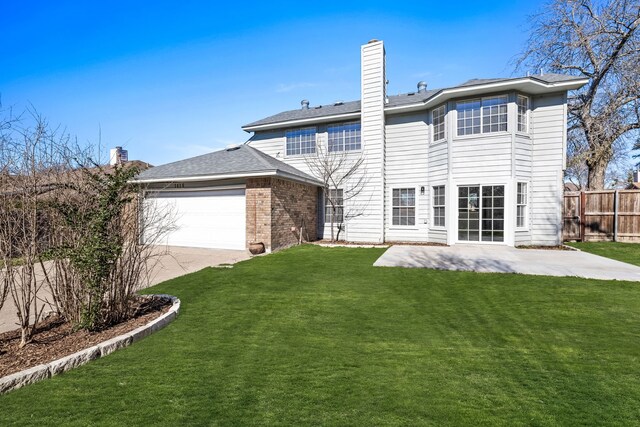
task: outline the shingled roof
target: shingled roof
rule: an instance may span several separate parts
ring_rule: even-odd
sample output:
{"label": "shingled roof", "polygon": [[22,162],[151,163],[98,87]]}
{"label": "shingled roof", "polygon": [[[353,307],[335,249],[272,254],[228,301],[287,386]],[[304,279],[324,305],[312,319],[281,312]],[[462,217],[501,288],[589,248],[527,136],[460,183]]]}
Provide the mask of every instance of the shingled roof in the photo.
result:
{"label": "shingled roof", "polygon": [[135,180],[139,182],[163,182],[180,181],[186,178],[192,180],[201,178],[209,180],[224,179],[231,177],[276,176],[317,185],[321,184],[317,179],[248,145],[245,144],[151,168],[138,175]]}
{"label": "shingled roof", "polygon": [[[390,108],[427,102],[430,99],[446,90],[476,86],[527,79],[548,84],[558,83],[584,79],[584,77],[578,77],[574,76],[550,73],[532,75],[523,77],[509,78],[472,79],[455,86],[444,88],[428,90],[424,92],[411,92],[403,94],[393,95],[388,95],[388,103],[386,103],[385,108]],[[258,120],[243,126],[244,129],[260,126],[299,120],[319,118],[334,116],[341,116],[351,114],[358,114],[361,109],[361,101],[352,101],[332,104],[286,111]]]}

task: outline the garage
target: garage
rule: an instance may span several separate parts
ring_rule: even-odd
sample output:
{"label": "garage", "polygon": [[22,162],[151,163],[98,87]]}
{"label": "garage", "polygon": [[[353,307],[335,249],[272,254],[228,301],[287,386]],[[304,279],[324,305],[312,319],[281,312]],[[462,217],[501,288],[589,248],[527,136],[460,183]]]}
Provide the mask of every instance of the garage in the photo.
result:
{"label": "garage", "polygon": [[160,191],[147,194],[146,198],[145,209],[152,209],[161,215],[166,214],[171,218],[172,229],[168,234],[163,242],[168,245],[175,246],[245,250],[246,244],[246,214],[245,189],[241,188],[231,189],[210,190],[202,191]]}

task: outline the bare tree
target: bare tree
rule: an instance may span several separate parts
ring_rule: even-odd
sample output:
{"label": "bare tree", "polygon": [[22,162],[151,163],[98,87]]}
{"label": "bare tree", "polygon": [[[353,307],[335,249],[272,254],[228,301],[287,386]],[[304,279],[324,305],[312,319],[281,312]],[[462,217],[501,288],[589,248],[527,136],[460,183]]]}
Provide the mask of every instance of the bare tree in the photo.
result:
{"label": "bare tree", "polygon": [[311,173],[323,183],[323,189],[325,204],[330,208],[329,219],[331,230],[331,241],[339,240],[340,234],[344,229],[345,222],[362,214],[366,203],[356,203],[363,190],[367,180],[364,165],[364,158],[361,152],[353,152],[342,150],[332,150],[318,139],[315,152],[305,157],[305,162]]}
{"label": "bare tree", "polygon": [[0,121],[0,278],[0,310],[7,295],[12,299],[22,336],[21,346],[28,345],[45,310],[50,307],[77,327],[95,330],[125,320],[131,316],[135,307],[136,293],[145,282],[148,269],[163,252],[154,247],[171,228],[170,213],[157,213],[151,208],[145,209],[145,216],[140,216],[139,186],[131,181],[138,171],[135,166],[104,167],[91,160],[90,147],[82,149],[60,128],[51,127],[44,118],[31,109],[23,117],[15,119],[11,116]]}
{"label": "bare tree", "polygon": [[43,255],[48,245],[46,195],[50,191],[51,177],[66,167],[64,159],[60,154],[59,147],[68,143],[68,137],[64,131],[49,126],[45,119],[32,110],[27,110],[27,118],[14,120],[11,129],[2,135],[3,166],[4,170],[2,190],[0,192],[0,259],[3,265],[3,275],[2,280],[14,304],[21,332],[21,347],[29,342],[34,332],[35,325],[41,317],[46,305],[41,297],[44,284],[42,279],[44,264]]}
{"label": "bare tree", "polygon": [[548,4],[543,12],[533,18],[529,39],[525,50],[517,63],[518,68],[534,68],[590,78],[588,83],[568,101],[570,150],[575,157],[568,164],[585,163],[587,170],[587,185],[589,189],[602,189],[605,185],[607,169],[611,161],[615,161],[619,153],[626,154],[631,138],[637,138],[640,125],[640,36],[637,29],[640,24],[640,4],[635,0],[555,0]]}

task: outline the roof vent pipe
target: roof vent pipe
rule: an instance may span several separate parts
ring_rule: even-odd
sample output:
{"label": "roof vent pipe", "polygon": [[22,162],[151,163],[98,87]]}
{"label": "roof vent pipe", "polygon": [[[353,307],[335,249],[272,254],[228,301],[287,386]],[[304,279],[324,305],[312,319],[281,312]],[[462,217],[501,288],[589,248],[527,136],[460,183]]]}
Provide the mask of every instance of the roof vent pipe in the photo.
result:
{"label": "roof vent pipe", "polygon": [[305,99],[304,98],[301,102],[302,109],[304,110],[308,110],[309,108],[309,101]]}
{"label": "roof vent pipe", "polygon": [[421,81],[417,83],[418,93],[425,93],[427,89],[427,83],[423,81]]}

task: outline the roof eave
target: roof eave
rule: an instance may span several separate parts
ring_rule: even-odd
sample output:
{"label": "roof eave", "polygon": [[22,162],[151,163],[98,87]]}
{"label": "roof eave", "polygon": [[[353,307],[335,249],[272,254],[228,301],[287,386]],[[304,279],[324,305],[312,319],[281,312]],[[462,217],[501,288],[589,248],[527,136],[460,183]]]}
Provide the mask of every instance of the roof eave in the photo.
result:
{"label": "roof eave", "polygon": [[516,89],[526,84],[534,85],[537,89],[536,94],[549,93],[560,91],[565,91],[579,89],[590,80],[586,78],[566,81],[550,83],[531,77],[526,77],[507,81],[473,85],[448,89],[443,89],[427,100],[423,102],[400,106],[385,108],[385,112],[408,111],[418,110],[430,107],[455,97],[480,94],[488,91]]}
{"label": "roof eave", "polygon": [[159,178],[139,179],[130,180],[129,182],[135,184],[147,184],[169,182],[186,182],[209,181],[218,181],[232,179],[253,178],[274,176],[293,181],[319,186],[323,185],[320,181],[300,176],[276,169],[265,171],[244,172],[229,174],[197,175],[189,176],[163,177]]}
{"label": "roof eave", "polygon": [[[550,83],[535,77],[529,76],[510,80],[490,83],[482,83],[461,87],[442,89],[425,101],[410,104],[391,107],[385,107],[385,112],[408,112],[421,110],[435,105],[454,97],[469,95],[473,95],[492,90],[508,90],[526,84],[532,85],[537,90],[536,94],[547,93],[563,90],[573,90],[578,89],[589,82],[589,78],[578,78],[566,81]],[[268,130],[281,129],[286,127],[299,126],[330,122],[336,120],[345,120],[360,117],[360,111],[348,113],[303,119],[276,122],[259,125],[246,125],[241,128],[247,132],[252,132]]]}
{"label": "roof eave", "polygon": [[335,120],[343,120],[360,117],[360,112],[355,112],[347,113],[303,119],[276,122],[259,125],[246,125],[241,128],[247,132],[252,132],[266,130],[278,129],[291,126],[299,126],[307,124],[323,123]]}

